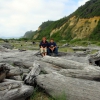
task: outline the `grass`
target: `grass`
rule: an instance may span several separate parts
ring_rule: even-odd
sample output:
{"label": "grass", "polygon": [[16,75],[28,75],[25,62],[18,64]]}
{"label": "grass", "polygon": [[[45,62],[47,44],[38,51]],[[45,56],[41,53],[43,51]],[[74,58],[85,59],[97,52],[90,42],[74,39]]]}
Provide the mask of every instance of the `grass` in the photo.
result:
{"label": "grass", "polygon": [[56,97],[56,96],[53,98],[48,95],[48,93],[47,95],[43,89],[36,87],[31,97],[30,96],[30,100],[66,100],[66,96],[64,92],[63,94]]}
{"label": "grass", "polygon": [[13,45],[15,49],[19,49],[30,50],[38,50],[39,48],[38,44],[39,45],[38,43],[37,43],[33,45],[32,42],[28,42],[20,41],[15,41],[10,44]]}
{"label": "grass", "polygon": [[97,50],[93,50],[89,53],[92,54],[94,54],[99,51]]}
{"label": "grass", "polygon": [[36,87],[31,97],[30,96],[30,100],[53,100],[53,98],[52,98],[48,95],[47,95],[43,89]]}
{"label": "grass", "polygon": [[67,100],[66,94],[65,93],[61,93],[63,94],[56,97],[55,98],[54,100]]}
{"label": "grass", "polygon": [[65,47],[63,48],[59,48],[59,52],[68,52],[69,53],[74,52],[73,49],[72,49],[69,47]]}
{"label": "grass", "polygon": [[[50,100],[50,97],[42,90],[38,88],[35,88],[35,90],[30,98],[30,100]],[[51,100],[53,100],[52,98]]]}

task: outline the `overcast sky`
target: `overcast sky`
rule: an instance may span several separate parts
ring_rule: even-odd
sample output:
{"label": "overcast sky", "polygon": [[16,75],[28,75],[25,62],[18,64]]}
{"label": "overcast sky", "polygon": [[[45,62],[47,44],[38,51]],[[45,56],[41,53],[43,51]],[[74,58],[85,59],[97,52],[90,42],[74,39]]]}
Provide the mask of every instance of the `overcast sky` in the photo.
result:
{"label": "overcast sky", "polygon": [[33,31],[37,30],[39,25],[41,25],[42,22],[49,20],[57,20],[65,16],[67,16],[77,9],[80,6],[84,4],[84,3],[89,0],[0,0],[0,38],[1,38],[7,37],[5,38],[13,37],[19,37],[24,35],[26,31],[28,31],[33,30]]}

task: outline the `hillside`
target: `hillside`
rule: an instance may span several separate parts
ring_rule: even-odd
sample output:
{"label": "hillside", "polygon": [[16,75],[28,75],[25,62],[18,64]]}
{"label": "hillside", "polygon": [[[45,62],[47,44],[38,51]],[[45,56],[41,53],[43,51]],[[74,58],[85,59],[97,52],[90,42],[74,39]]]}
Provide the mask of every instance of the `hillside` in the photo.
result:
{"label": "hillside", "polygon": [[[47,23],[49,22],[45,22],[45,23],[46,27],[41,28],[40,26],[37,31],[35,33],[32,38],[35,39],[40,39],[44,36],[46,36],[49,40],[49,38],[53,38],[57,41],[58,39],[58,41],[62,39],[65,39],[69,41],[73,39],[81,39],[96,40],[100,40],[99,37],[100,39],[100,28],[99,30],[100,22],[100,5],[99,7],[100,3],[100,0],[91,0],[87,2],[86,3],[86,4],[80,7],[74,12],[70,15],[66,17],[65,17],[53,22],[50,22],[50,24],[46,24]],[[41,25],[42,26],[44,23]]]}
{"label": "hillside", "polygon": [[32,39],[32,38],[36,31],[27,31],[23,37],[24,38]]}
{"label": "hillside", "polygon": [[39,34],[37,33],[42,31],[40,30],[45,30],[45,28],[49,26],[49,25],[53,23],[53,21],[46,21],[48,22],[44,22],[39,26],[38,30],[34,31],[27,31],[23,37],[25,38],[32,39],[34,35],[35,38],[34,34]]}
{"label": "hillside", "polygon": [[87,2],[86,3],[86,4],[82,6],[79,7],[72,15],[82,18],[90,18],[96,16],[100,16],[100,0],[91,0]]}

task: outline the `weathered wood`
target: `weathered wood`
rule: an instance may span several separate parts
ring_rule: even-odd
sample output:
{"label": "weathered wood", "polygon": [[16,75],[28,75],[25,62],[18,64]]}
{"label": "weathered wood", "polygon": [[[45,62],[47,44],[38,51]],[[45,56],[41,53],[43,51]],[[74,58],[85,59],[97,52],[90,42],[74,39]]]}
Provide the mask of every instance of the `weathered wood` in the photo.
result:
{"label": "weathered wood", "polygon": [[93,68],[89,68],[89,67],[82,70],[76,69],[62,69],[59,67],[52,64],[46,63],[47,62],[38,61],[38,63],[39,63],[41,67],[41,71],[45,74],[49,74],[55,72],[59,73],[67,77],[70,77],[84,79],[93,80],[100,81],[100,69],[95,69],[95,67]]}
{"label": "weathered wood", "polygon": [[16,66],[19,66],[25,68],[27,68],[32,67],[33,63],[33,62],[26,61],[28,62],[26,62],[22,61],[24,62],[20,61],[14,61],[14,63],[12,63]]}
{"label": "weathered wood", "polygon": [[67,77],[79,78],[84,79],[93,80],[100,81],[100,70],[95,70],[93,69],[89,70],[91,69],[87,70],[81,70],[67,69],[63,69],[58,72],[59,73]]}
{"label": "weathered wood", "polygon": [[99,66],[100,68],[100,51],[99,51],[96,53],[88,56],[89,60],[88,58],[90,64]]}
{"label": "weathered wood", "polygon": [[70,47],[74,50],[84,50],[82,51],[91,50],[100,50],[100,47],[93,47],[89,46],[91,47],[85,47],[80,46],[76,47]]}
{"label": "weathered wood", "polygon": [[[61,67],[67,69],[79,69],[83,70],[85,68],[90,67],[88,68],[94,67],[94,66],[87,64],[85,64],[78,62],[70,60],[68,60],[58,57],[54,57],[46,56],[44,57],[40,60],[47,62]],[[99,66],[95,66],[95,70],[97,67]]]}
{"label": "weathered wood", "polygon": [[[18,68],[16,68],[8,64],[4,63],[0,63],[0,82],[2,82],[5,78],[14,79],[19,79],[19,78],[16,77],[14,78],[14,76],[18,76],[22,74],[21,70]],[[20,79],[21,80],[21,77]]]}
{"label": "weathered wood", "polygon": [[100,83],[98,82],[87,80],[78,79],[69,77],[66,77],[60,74],[56,73],[53,73],[49,74],[41,75],[37,76],[36,81],[39,86],[44,89],[47,93],[55,98],[55,96],[58,97],[65,94],[66,98],[66,100],[100,100]]}
{"label": "weathered wood", "polygon": [[44,74],[48,74],[54,72],[60,71],[61,68],[55,65],[41,61],[37,61],[38,64],[39,62],[41,69],[41,70]]}
{"label": "weathered wood", "polygon": [[9,69],[6,65],[5,63],[0,63],[0,82],[2,82],[6,77],[7,73],[9,73]]}
{"label": "weathered wood", "polygon": [[2,82],[6,77],[6,73],[4,72],[5,73],[1,73],[0,76],[0,82]]}
{"label": "weathered wood", "polygon": [[23,83],[19,81],[9,80],[5,80],[4,82],[0,83],[0,100],[22,100],[20,99],[24,100],[32,94],[34,89],[33,88],[33,87],[25,85],[23,85]]}
{"label": "weathered wood", "polygon": [[30,72],[26,77],[24,81],[26,84],[34,85],[34,80],[36,77],[37,76],[38,76],[41,70],[40,65],[40,64],[35,61],[34,61],[32,70]]}
{"label": "weathered wood", "polygon": [[87,47],[83,47],[79,46],[81,47],[70,47],[74,50],[78,50],[85,51],[90,49]]}

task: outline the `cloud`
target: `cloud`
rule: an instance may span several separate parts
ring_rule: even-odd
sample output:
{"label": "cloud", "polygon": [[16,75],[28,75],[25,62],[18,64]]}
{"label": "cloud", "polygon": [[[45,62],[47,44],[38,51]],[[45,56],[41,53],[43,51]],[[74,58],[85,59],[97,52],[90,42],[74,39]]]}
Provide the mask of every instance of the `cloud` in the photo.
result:
{"label": "cloud", "polygon": [[56,20],[62,18],[62,17],[67,16],[77,9],[78,5],[79,3],[79,5],[83,4],[83,3],[88,0],[78,0],[76,3],[76,0],[2,0],[0,4],[0,37],[18,37],[23,36],[26,31],[32,30],[36,30],[41,23],[48,20]]}
{"label": "cloud", "polygon": [[78,4],[79,6],[83,5],[88,1],[90,0],[79,0]]}

